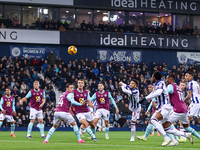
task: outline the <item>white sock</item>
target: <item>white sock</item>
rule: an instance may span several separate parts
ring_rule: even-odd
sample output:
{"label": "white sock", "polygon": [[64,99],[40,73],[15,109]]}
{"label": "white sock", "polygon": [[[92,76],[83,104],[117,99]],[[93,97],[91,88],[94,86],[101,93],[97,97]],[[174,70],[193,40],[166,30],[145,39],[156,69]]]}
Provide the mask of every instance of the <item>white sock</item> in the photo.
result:
{"label": "white sock", "polygon": [[168,133],[172,134],[176,136],[181,136],[188,137],[186,136],[188,135],[183,132],[176,130],[178,129],[173,128],[169,128],[171,127],[167,128],[164,130]]}
{"label": "white sock", "polygon": [[130,137],[135,139],[135,130],[136,132],[135,124],[133,123],[131,123],[131,133],[132,137]]}
{"label": "white sock", "polygon": [[[180,127],[180,131],[183,132],[185,132],[185,129],[182,127]],[[183,136],[179,137],[185,140],[186,138]]]}
{"label": "white sock", "polygon": [[165,131],[164,131],[163,127],[158,121],[156,118],[153,118],[152,117],[151,122],[154,126],[160,133],[161,134],[165,137],[163,138],[168,138],[168,137]]}

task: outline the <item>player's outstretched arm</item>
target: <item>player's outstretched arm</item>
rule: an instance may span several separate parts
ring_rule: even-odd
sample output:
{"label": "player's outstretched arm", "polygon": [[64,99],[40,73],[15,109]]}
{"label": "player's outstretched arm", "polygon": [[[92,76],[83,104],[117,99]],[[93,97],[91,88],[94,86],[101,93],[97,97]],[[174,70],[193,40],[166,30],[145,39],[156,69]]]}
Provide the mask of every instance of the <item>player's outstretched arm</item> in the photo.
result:
{"label": "player's outstretched arm", "polygon": [[173,86],[170,84],[167,86],[167,91],[169,94],[173,94],[174,90]]}
{"label": "player's outstretched arm", "polygon": [[2,111],[4,115],[6,112],[7,111],[3,109],[3,105],[4,101],[2,97],[0,103],[0,108]]}
{"label": "player's outstretched arm", "polygon": [[31,98],[32,94],[31,96],[31,91],[29,91],[27,95],[23,98],[20,100],[20,105],[23,105],[23,102],[29,98]]}
{"label": "player's outstretched arm", "polygon": [[16,115],[15,102],[15,98],[13,101],[12,111],[13,109],[13,114]]}
{"label": "player's outstretched arm", "polygon": [[71,104],[79,106],[82,106],[84,104],[79,103],[74,100],[74,93],[71,93],[67,95],[67,98],[69,102],[70,100]]}
{"label": "player's outstretched arm", "polygon": [[151,92],[148,96],[144,97],[143,98],[139,100],[140,105],[141,104],[148,99],[156,98],[157,96],[161,95],[161,94],[163,90],[164,89],[158,89],[155,91]]}
{"label": "player's outstretched arm", "polygon": [[90,101],[96,100],[96,93],[94,93],[92,97],[91,96]]}
{"label": "player's outstretched arm", "polygon": [[127,94],[132,94],[131,90],[126,88],[126,87],[122,85],[121,87],[123,92]]}
{"label": "player's outstretched arm", "polygon": [[115,102],[115,101],[111,95],[109,91],[108,95],[108,99],[109,98],[116,109],[116,114],[120,113],[119,112],[119,110]]}

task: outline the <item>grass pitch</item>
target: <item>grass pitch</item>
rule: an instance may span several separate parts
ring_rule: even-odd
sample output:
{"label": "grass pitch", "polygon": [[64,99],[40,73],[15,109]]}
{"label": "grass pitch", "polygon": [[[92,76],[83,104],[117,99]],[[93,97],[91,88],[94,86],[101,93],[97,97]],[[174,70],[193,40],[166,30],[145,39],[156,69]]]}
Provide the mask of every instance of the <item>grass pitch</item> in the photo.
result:
{"label": "grass pitch", "polygon": [[[169,149],[174,149],[181,150],[185,149],[190,150],[195,150],[193,149],[199,150],[200,148],[200,140],[198,140],[195,136],[194,139],[194,143],[192,146],[188,140],[187,141],[186,143],[181,143],[180,142],[178,146],[168,147],[170,146],[162,147],[161,145],[163,141],[163,137],[155,135],[156,136],[149,136],[147,141],[146,142],[140,141],[137,139],[135,139],[135,142],[130,142],[131,133],[129,132],[118,132],[120,131],[114,132],[109,132],[109,135],[110,139],[108,140],[105,139],[105,132],[98,132],[97,131],[96,136],[99,140],[99,142],[94,142],[90,139],[88,139],[89,135],[86,133],[83,135],[86,136],[81,138],[86,142],[82,144],[77,144],[77,139],[74,133],[75,132],[67,131],[55,131],[55,132],[47,144],[43,144],[44,139],[41,139],[39,131],[35,132],[32,132],[31,136],[32,134],[33,139],[26,139],[26,132],[18,131],[20,132],[15,132],[16,138],[11,137],[9,132],[2,131],[1,133],[0,131],[0,150],[60,150],[62,149],[75,150],[128,150],[139,149],[137,150],[142,150]],[[143,132],[136,132],[136,136],[138,135],[142,135],[145,133]],[[44,133],[47,134],[47,132]]]}

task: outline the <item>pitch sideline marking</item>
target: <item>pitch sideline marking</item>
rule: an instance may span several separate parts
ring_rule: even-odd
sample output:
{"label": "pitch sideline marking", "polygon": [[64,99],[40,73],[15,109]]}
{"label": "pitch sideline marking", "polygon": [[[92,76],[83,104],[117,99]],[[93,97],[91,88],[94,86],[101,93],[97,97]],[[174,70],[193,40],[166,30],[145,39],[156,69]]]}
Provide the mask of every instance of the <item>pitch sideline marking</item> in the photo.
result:
{"label": "pitch sideline marking", "polygon": [[[112,145],[108,144],[106,145],[102,145],[100,146],[104,146],[108,147],[106,146],[119,147],[121,146],[126,147],[131,147],[135,148],[133,147],[138,148],[136,147],[145,148],[156,148],[161,149],[166,148],[168,147],[156,147],[142,146],[132,146],[126,145],[128,146],[120,145]],[[15,142],[30,143],[41,143],[43,142],[29,141],[20,141],[6,140],[0,140],[1,143],[1,141],[4,142]],[[52,142],[52,143],[67,144],[72,144],[76,145],[79,143],[64,143],[56,142]],[[178,149],[185,149],[183,150],[187,149],[190,150],[188,149],[195,150],[195,149],[200,150],[198,148],[175,148]],[[84,143],[83,145],[82,143],[82,146],[87,145],[91,145],[95,146],[99,144],[88,144]],[[168,148],[170,148],[169,146]]]}

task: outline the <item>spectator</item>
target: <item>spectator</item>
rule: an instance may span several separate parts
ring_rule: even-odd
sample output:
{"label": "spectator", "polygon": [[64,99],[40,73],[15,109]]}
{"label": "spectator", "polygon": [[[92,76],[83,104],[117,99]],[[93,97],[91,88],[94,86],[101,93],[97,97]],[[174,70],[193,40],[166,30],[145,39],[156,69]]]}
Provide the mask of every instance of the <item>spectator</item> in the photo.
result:
{"label": "spectator", "polygon": [[124,125],[125,128],[131,128],[131,126],[129,120],[127,119]]}
{"label": "spectator", "polygon": [[53,67],[54,63],[55,65],[56,60],[56,56],[53,51],[52,49],[50,53],[48,56],[48,60],[50,65]]}
{"label": "spectator", "polygon": [[124,127],[124,124],[126,121],[124,114],[121,118],[120,117],[118,121],[119,127]]}
{"label": "spectator", "polygon": [[21,93],[26,90],[26,86],[27,87],[24,81],[22,81],[21,88],[20,87]]}

